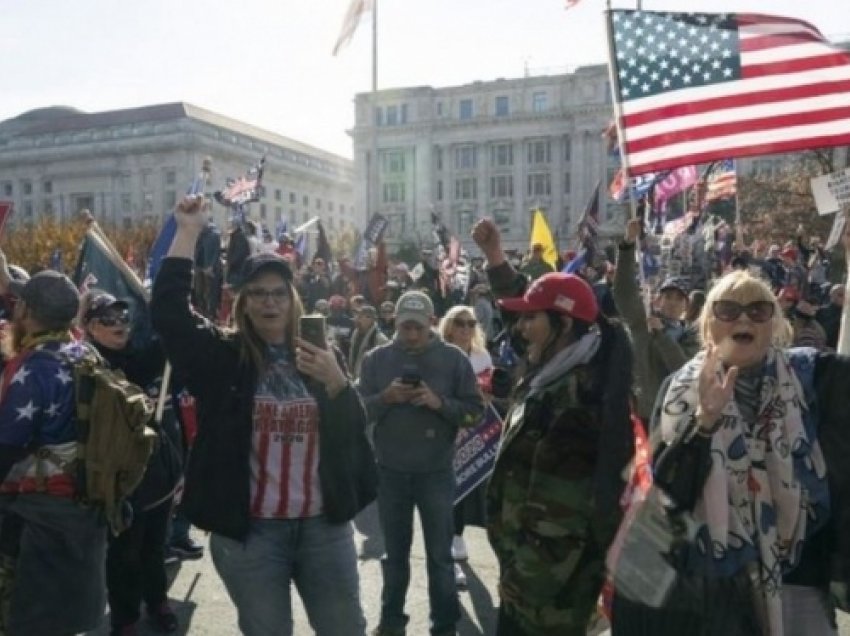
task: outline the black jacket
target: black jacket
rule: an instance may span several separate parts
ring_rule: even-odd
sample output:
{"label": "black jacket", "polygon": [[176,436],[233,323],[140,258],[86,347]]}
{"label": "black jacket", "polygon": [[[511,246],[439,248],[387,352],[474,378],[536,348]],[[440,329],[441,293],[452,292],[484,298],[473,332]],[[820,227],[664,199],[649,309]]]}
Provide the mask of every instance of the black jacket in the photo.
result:
{"label": "black jacket", "polygon": [[[188,302],[192,279],[191,260],[173,257],[164,259],[154,285],[151,306],[153,324],[165,343],[167,354],[175,369],[186,381],[188,390],[196,397],[199,423],[197,436],[188,461],[183,505],[188,518],[198,527],[238,540],[244,540],[249,531],[251,422],[257,375],[251,365],[239,360],[239,334],[224,332],[191,310]],[[375,498],[377,477],[374,459],[365,434],[366,414],[358,394],[349,386],[332,400],[320,387],[307,383],[319,407],[319,470],[325,517],[331,523],[345,523]]]}

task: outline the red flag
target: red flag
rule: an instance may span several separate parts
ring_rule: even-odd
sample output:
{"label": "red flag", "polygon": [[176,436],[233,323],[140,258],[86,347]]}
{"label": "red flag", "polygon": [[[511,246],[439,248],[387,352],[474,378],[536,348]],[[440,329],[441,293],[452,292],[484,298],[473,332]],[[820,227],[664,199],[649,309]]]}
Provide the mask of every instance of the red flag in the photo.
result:
{"label": "red flag", "polygon": [[0,201],[0,238],[2,238],[6,222],[11,216],[13,212],[14,204],[12,201]]}
{"label": "red flag", "polygon": [[611,36],[610,62],[613,68],[614,96],[621,103],[624,152],[632,175],[737,156],[772,154],[850,143],[850,52],[831,45],[814,26],[793,18],[753,14],[685,14],[629,10],[615,10],[609,13]]}

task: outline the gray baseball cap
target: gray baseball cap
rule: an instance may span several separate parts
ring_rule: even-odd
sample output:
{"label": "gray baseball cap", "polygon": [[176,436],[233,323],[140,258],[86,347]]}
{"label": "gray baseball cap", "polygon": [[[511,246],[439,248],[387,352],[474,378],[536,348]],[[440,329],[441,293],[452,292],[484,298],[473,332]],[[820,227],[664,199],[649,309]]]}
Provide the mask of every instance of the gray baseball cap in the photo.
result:
{"label": "gray baseball cap", "polygon": [[398,325],[411,321],[426,327],[431,327],[434,311],[433,303],[425,293],[418,291],[408,291],[401,296],[396,305],[396,313],[395,322]]}
{"label": "gray baseball cap", "polygon": [[44,270],[34,275],[26,282],[12,281],[9,286],[10,292],[24,301],[37,317],[49,327],[64,325],[70,325],[75,318],[79,309],[80,297],[76,288],[69,278],[62,273],[52,270]]}

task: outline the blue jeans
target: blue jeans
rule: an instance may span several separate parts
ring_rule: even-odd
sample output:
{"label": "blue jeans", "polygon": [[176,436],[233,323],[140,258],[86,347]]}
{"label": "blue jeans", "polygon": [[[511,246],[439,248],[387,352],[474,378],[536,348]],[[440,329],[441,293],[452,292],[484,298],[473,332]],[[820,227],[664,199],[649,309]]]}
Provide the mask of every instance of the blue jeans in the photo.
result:
{"label": "blue jeans", "polygon": [[403,610],[410,577],[410,552],[412,540],[414,506],[419,512],[426,550],[431,630],[432,634],[453,633],[460,616],[459,600],[455,581],[451,547],[453,536],[453,501],[455,486],[455,478],[452,469],[429,473],[412,473],[396,471],[379,466],[378,505],[381,525],[385,540],[386,556],[382,562],[383,578],[381,626],[390,629],[403,629],[409,620]]}
{"label": "blue jeans", "polygon": [[291,636],[293,629],[290,590],[293,581],[302,600],[311,625],[317,636],[361,636],[365,633],[366,621],[360,604],[358,566],[350,523],[330,524],[322,517],[292,520],[253,519],[245,544],[213,533],[210,548],[215,567],[237,609],[239,628],[245,636]]}

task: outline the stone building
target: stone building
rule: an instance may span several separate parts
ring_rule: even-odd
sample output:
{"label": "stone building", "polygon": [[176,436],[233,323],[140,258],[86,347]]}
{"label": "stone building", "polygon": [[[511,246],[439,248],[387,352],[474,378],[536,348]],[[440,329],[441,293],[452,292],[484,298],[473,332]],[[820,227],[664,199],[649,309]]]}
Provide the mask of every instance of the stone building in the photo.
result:
{"label": "stone building", "polygon": [[[601,135],[612,117],[608,72],[605,64],[582,67],[569,74],[503,79],[444,88],[414,87],[378,91],[374,110],[370,92],[356,96],[356,123],[352,132],[357,179],[354,188],[356,209],[378,211],[389,218],[388,243],[397,245],[405,241],[430,242],[430,214],[432,210],[469,246],[469,229],[480,216],[492,216],[500,226],[507,247],[527,248],[533,209],[543,209],[562,248],[566,247],[597,181],[603,181],[602,221],[609,215],[604,189],[614,172]],[[377,185],[370,186],[370,168],[374,145],[378,158]]]}
{"label": "stone building", "polygon": [[[207,193],[223,188],[226,178],[241,176],[265,154],[264,192],[260,202],[251,204],[251,217],[264,223],[272,232],[282,219],[292,228],[318,215],[331,234],[350,226],[357,227],[353,195],[353,165],[351,160],[185,103],[172,103],[88,114],[68,107],[39,108],[0,123],[0,199],[14,201],[16,211],[12,222],[31,222],[46,214],[64,220],[82,208],[89,208],[100,221],[125,227],[144,220],[157,222],[166,215],[200,170],[204,157],[212,157],[212,173]],[[225,207],[213,205],[215,218],[223,228],[228,221]]]}

